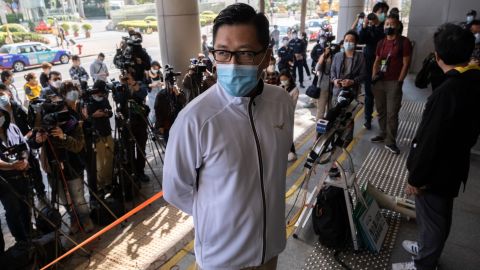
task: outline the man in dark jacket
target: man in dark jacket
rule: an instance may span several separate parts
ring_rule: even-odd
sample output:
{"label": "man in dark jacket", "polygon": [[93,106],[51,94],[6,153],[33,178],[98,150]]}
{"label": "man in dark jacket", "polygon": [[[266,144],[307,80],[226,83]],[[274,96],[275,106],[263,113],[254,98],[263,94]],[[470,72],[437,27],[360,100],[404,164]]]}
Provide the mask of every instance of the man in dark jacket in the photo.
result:
{"label": "man in dark jacket", "polygon": [[480,98],[480,67],[467,64],[474,47],[474,38],[472,33],[456,25],[450,24],[445,24],[438,29],[434,36],[435,51],[438,64],[445,73],[446,79],[428,99],[418,131],[413,141],[407,163],[409,177],[406,192],[415,196],[417,221],[419,232],[418,244],[411,241],[404,241],[404,247],[410,252],[416,255],[414,262],[416,269],[435,269],[451,227],[452,217],[453,200],[457,196],[462,183],[467,182],[470,160],[470,150],[475,144],[480,133],[480,112],[478,108],[478,102]]}
{"label": "man in dark jacket", "polygon": [[186,100],[185,95],[175,86],[171,89],[162,89],[157,96],[155,103],[155,110],[156,120],[155,127],[164,138],[166,142],[168,141],[169,131],[178,114],[185,104]]}

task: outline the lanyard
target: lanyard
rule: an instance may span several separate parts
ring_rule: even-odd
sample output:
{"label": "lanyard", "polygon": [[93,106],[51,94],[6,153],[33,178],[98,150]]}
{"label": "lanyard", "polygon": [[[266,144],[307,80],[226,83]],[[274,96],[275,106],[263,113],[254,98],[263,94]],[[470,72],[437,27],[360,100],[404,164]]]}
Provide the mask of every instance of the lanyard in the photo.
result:
{"label": "lanyard", "polygon": [[[392,47],[386,58],[387,58],[387,59],[391,57],[391,55],[395,48],[399,39],[400,38],[396,38]],[[385,44],[388,40],[386,37],[383,41],[382,46],[382,48],[380,56],[384,57],[383,56],[384,51],[385,47]]]}

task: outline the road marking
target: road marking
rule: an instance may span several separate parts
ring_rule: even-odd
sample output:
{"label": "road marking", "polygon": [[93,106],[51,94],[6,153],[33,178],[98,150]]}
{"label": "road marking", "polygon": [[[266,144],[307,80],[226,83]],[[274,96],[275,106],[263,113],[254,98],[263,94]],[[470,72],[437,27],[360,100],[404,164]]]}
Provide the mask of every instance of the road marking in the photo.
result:
{"label": "road marking", "polygon": [[168,270],[173,269],[174,266],[177,266],[177,263],[182,260],[182,258],[188,254],[190,253],[193,248],[194,242],[194,240],[192,240],[183,248],[179,251],[171,258],[164,264],[160,267],[160,270]]}

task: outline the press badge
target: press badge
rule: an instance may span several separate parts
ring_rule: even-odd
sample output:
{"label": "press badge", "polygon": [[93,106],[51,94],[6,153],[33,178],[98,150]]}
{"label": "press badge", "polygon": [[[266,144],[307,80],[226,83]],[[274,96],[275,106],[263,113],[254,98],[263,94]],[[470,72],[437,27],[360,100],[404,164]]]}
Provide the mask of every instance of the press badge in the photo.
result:
{"label": "press badge", "polygon": [[384,73],[387,72],[387,61],[388,60],[384,59],[382,61],[381,59],[380,71]]}

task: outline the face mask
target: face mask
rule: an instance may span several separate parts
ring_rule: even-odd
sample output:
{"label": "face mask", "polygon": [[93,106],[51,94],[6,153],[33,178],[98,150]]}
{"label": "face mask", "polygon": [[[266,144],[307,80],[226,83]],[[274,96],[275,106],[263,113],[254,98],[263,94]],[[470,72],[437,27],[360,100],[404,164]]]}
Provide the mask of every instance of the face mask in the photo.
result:
{"label": "face mask", "polygon": [[386,29],[385,27],[384,33],[387,35],[394,35],[396,33],[396,29],[392,27],[387,27]]}
{"label": "face mask", "polygon": [[321,39],[320,38],[319,43],[323,45],[324,44],[326,40],[325,39]]}
{"label": "face mask", "polygon": [[283,41],[282,45],[283,43],[283,46],[287,46],[288,45],[288,41]]}
{"label": "face mask", "polygon": [[8,96],[4,95],[2,96],[0,96],[0,107],[2,108],[6,107],[10,105],[10,98]]}
{"label": "face mask", "polygon": [[477,33],[473,36],[475,36],[475,44],[480,44],[480,33]]}
{"label": "face mask", "polygon": [[385,18],[385,13],[380,13],[377,17],[379,18],[377,19],[381,22],[384,22],[386,17]]}
{"label": "face mask", "polygon": [[98,102],[103,101],[104,97],[103,96],[99,96],[93,95],[92,98],[96,101]]}
{"label": "face mask", "polygon": [[364,23],[364,19],[359,19],[358,22],[359,25],[362,25]]}
{"label": "face mask", "polygon": [[281,86],[284,87],[288,87],[289,85],[289,81],[287,80],[284,80],[280,81]]}
{"label": "face mask", "polygon": [[273,65],[269,65],[267,69],[267,72],[272,73],[276,72],[275,71],[275,66]]}
{"label": "face mask", "polygon": [[255,88],[258,83],[259,79],[257,75],[258,73],[258,66],[254,65],[247,65],[225,64],[217,64],[217,74],[218,82],[227,93],[232,96],[237,97],[245,97]]}
{"label": "face mask", "polygon": [[298,36],[297,34],[293,34],[293,38],[295,39],[299,37]]}
{"label": "face mask", "polygon": [[344,47],[346,51],[351,51],[355,49],[355,43],[351,42],[344,42]]}
{"label": "face mask", "polygon": [[78,100],[79,96],[79,92],[77,91],[71,91],[66,94],[66,100],[70,101],[74,101]]}
{"label": "face mask", "polygon": [[5,116],[1,116],[0,119],[0,127],[4,127],[3,126],[5,122]]}
{"label": "face mask", "polygon": [[61,86],[62,82],[59,80],[52,82],[52,84],[51,84],[54,88],[59,89]]}
{"label": "face mask", "polygon": [[470,15],[466,17],[466,20],[467,24],[471,23],[473,20],[473,16]]}
{"label": "face mask", "polygon": [[340,52],[344,53],[345,52],[345,48],[343,47],[341,47],[340,50]]}

